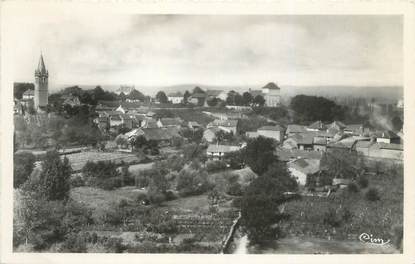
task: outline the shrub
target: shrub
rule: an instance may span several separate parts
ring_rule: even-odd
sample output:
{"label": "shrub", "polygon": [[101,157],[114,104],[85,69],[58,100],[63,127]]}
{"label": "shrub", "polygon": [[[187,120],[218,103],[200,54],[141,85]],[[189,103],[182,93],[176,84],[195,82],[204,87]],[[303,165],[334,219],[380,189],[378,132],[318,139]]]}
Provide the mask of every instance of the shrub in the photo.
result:
{"label": "shrub", "polygon": [[345,222],[350,222],[350,221],[353,217],[353,215],[351,211],[347,208],[344,208],[342,212],[342,220]]}
{"label": "shrub", "polygon": [[358,187],[355,183],[350,183],[352,184],[349,184],[347,188],[349,192],[354,193],[355,193],[359,192],[359,188]]}
{"label": "shrub", "polygon": [[367,188],[369,184],[369,182],[367,178],[363,176],[361,176],[360,178],[359,176],[358,182],[359,186],[364,189],[365,188]]}
{"label": "shrub", "polygon": [[233,207],[240,208],[241,206],[242,199],[241,197],[237,197],[233,199],[231,204]]}
{"label": "shrub", "polygon": [[370,188],[366,193],[366,195],[365,196],[368,201],[375,201],[380,200],[380,196],[378,190],[375,188]]}
{"label": "shrub", "polygon": [[24,153],[16,154],[14,156],[14,179],[13,177],[14,183],[13,182],[14,188],[17,188],[25,182],[30,175],[33,170],[34,167],[35,157],[32,153],[28,152],[22,152]]}
{"label": "shrub", "polygon": [[70,180],[70,184],[72,188],[85,186],[85,182],[81,176],[78,175],[73,177]]}
{"label": "shrub", "polygon": [[206,163],[206,168],[207,172],[211,173],[216,172],[223,170],[225,170],[227,167],[226,163],[223,161],[210,161]]}
{"label": "shrub", "polygon": [[109,252],[116,253],[121,253],[125,250],[127,249],[125,245],[122,244],[122,240],[121,238],[117,238],[111,237],[104,243],[105,248],[106,247]]}
{"label": "shrub", "polygon": [[62,245],[61,251],[63,252],[80,253],[87,253],[86,240],[84,236],[77,233],[70,233]]}
{"label": "shrub", "polygon": [[332,227],[336,227],[340,226],[341,220],[338,216],[335,208],[329,208],[324,214],[323,219],[323,223],[331,226]]}

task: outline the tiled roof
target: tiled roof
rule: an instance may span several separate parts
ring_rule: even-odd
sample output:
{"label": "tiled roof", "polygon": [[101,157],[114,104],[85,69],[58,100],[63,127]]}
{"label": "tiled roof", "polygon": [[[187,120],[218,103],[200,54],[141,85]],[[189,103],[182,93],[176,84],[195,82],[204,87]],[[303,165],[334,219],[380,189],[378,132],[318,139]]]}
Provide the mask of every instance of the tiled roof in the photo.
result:
{"label": "tiled roof", "polygon": [[287,130],[286,133],[301,133],[306,132],[306,130],[305,126],[295,124],[291,124],[287,126]]}
{"label": "tiled roof", "polygon": [[395,133],[393,131],[387,130],[389,131],[384,131],[376,133],[376,136],[380,138],[389,138],[387,139],[395,138],[399,138],[399,136]]}
{"label": "tiled roof", "polygon": [[163,140],[170,140],[173,136],[176,133],[172,133],[174,132],[170,130],[165,128],[142,128],[143,133],[144,131],[144,136],[145,136],[147,140],[154,140],[158,141]]}
{"label": "tiled roof", "polygon": [[285,130],[279,125],[276,125],[274,126],[265,126],[258,128],[258,130],[262,130],[277,131],[281,131]]}
{"label": "tiled roof", "polygon": [[326,125],[321,121],[317,121],[313,123],[308,126],[307,128],[314,129],[325,129],[326,127]]}
{"label": "tiled roof", "polygon": [[210,144],[207,149],[207,152],[219,152],[224,153],[236,151],[240,149],[240,147],[236,146],[226,145]]}
{"label": "tiled roof", "polygon": [[317,145],[325,145],[327,144],[327,140],[325,138],[315,137],[314,138],[313,143]]}
{"label": "tiled roof", "polygon": [[379,144],[379,148],[382,149],[399,150],[403,151],[403,145],[401,144],[395,144],[381,143],[377,143]]}
{"label": "tiled roof", "polygon": [[23,94],[24,95],[34,95],[34,91],[35,90],[30,89],[26,90]]}
{"label": "tiled roof", "polygon": [[349,124],[351,125],[347,125],[344,129],[345,130],[354,131],[359,130],[363,128],[363,125],[361,124]]}
{"label": "tiled roof", "polygon": [[271,82],[267,84],[262,88],[273,89],[280,90],[280,89],[275,83]]}
{"label": "tiled roof", "polygon": [[217,119],[210,123],[211,126],[215,126],[232,127],[236,127],[238,123],[238,120],[232,120],[234,119],[228,120],[221,120]]}
{"label": "tiled roof", "polygon": [[368,148],[375,143],[372,142],[370,141],[358,141],[356,144],[356,148]]}
{"label": "tiled roof", "polygon": [[163,126],[177,126],[181,125],[182,121],[180,118],[161,118],[160,121],[161,122]]}
{"label": "tiled roof", "polygon": [[166,96],[171,97],[183,97],[184,95],[180,92],[173,92],[171,93],[170,93]]}
{"label": "tiled roof", "polygon": [[307,159],[301,158],[289,163],[288,162],[288,167],[291,168],[298,170],[304,173],[305,174],[313,174],[319,171],[320,169],[320,160],[318,159]]}
{"label": "tiled roof", "polygon": [[301,150],[297,149],[289,150],[280,148],[276,148],[276,156],[277,154],[279,160],[284,161],[288,161],[295,158],[300,158],[317,159],[321,159],[322,155],[322,153],[318,151],[313,151]]}

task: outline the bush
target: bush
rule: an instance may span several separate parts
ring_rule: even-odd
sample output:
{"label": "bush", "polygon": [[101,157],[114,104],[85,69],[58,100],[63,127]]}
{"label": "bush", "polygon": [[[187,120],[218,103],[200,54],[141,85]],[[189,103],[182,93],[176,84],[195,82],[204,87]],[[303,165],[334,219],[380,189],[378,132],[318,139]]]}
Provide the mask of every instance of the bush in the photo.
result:
{"label": "bush", "polygon": [[380,196],[378,190],[376,188],[372,188],[367,191],[365,196],[368,201],[375,201],[380,200]]}
{"label": "bush", "polygon": [[223,161],[210,161],[206,163],[206,168],[207,172],[211,173],[216,172],[223,170],[225,170],[227,167],[226,163]]}
{"label": "bush", "polygon": [[87,253],[86,240],[84,236],[77,233],[70,233],[62,245],[61,251],[63,252],[74,253]]}
{"label": "bush", "polygon": [[121,238],[117,238],[111,237],[104,243],[104,246],[107,248],[108,252],[115,253],[121,253],[125,250],[127,249],[125,245],[122,244],[122,240]]}
{"label": "bush", "polygon": [[358,187],[355,183],[350,183],[352,184],[349,184],[347,188],[349,192],[354,193],[355,193],[359,192],[359,188]]}
{"label": "bush", "polygon": [[329,208],[325,213],[323,217],[323,223],[331,226],[332,227],[339,227],[341,222],[341,219],[338,217],[337,212],[335,208]]}
{"label": "bush", "polygon": [[366,177],[362,176],[360,178],[359,176],[358,182],[359,186],[363,189],[368,187],[369,183],[368,179]]}
{"label": "bush", "polygon": [[82,177],[82,176],[77,175],[77,176],[72,177],[70,180],[70,184],[72,188],[85,186],[85,182]]}

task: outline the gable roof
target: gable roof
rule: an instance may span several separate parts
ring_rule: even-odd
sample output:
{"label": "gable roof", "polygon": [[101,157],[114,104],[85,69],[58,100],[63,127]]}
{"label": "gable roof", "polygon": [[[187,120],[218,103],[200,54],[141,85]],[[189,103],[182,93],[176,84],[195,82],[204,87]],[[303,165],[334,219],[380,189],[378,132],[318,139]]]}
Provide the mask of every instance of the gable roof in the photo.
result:
{"label": "gable roof", "polygon": [[374,142],[366,141],[358,141],[355,146],[357,147],[355,148],[369,148],[372,144],[373,146]]}
{"label": "gable roof", "polygon": [[34,91],[35,90],[30,89],[26,90],[23,94],[24,95],[34,95]]}
{"label": "gable roof", "polygon": [[347,126],[343,129],[345,130],[354,131],[359,130],[363,128],[363,124],[348,124],[350,125],[345,125]]}
{"label": "gable roof", "polygon": [[287,126],[286,134],[287,133],[302,133],[306,132],[306,130],[305,126],[295,124],[291,124]]}
{"label": "gable roof", "polygon": [[387,130],[388,131],[384,131],[376,133],[376,136],[380,138],[386,138],[390,139],[395,138],[399,138],[399,136],[395,133],[393,131]]}
{"label": "gable roof", "polygon": [[271,82],[270,82],[263,87],[264,88],[277,90],[281,90],[280,89],[275,83]]}
{"label": "gable roof", "polygon": [[157,141],[164,140],[169,140],[174,136],[176,135],[175,131],[172,130],[167,128],[142,128],[143,133],[144,131],[144,136],[145,136],[147,140],[153,140]]}
{"label": "gable roof", "polygon": [[224,145],[214,144],[210,144],[207,149],[207,152],[219,152],[224,153],[236,151],[240,149],[240,147],[238,146]]}
{"label": "gable roof", "polygon": [[289,150],[281,148],[277,148],[276,151],[276,156],[277,154],[279,160],[284,161],[288,161],[292,159],[300,158],[317,159],[321,159],[322,157],[322,152],[318,151],[311,151],[295,149]]}
{"label": "gable roof", "polygon": [[275,131],[284,131],[284,130],[280,125],[277,125],[273,126],[263,126],[259,128],[258,127],[258,131],[260,130]]}
{"label": "gable roof", "polygon": [[403,151],[403,145],[401,144],[391,144],[380,142],[382,143],[378,143],[380,149],[381,149],[398,150]]}
{"label": "gable roof", "polygon": [[184,96],[183,93],[179,92],[174,92],[170,93],[166,96],[171,97],[183,97]]}
{"label": "gable roof", "polygon": [[317,121],[313,123],[308,126],[307,128],[312,129],[325,129],[326,127],[326,125],[321,121]]}
{"label": "gable roof", "polygon": [[161,118],[160,121],[161,122],[163,126],[177,126],[181,125],[182,121],[180,118]]}
{"label": "gable roof", "polygon": [[298,170],[305,174],[313,174],[319,171],[320,169],[320,160],[318,159],[308,159],[300,158],[298,159],[288,163],[288,167],[291,168]]}
{"label": "gable roof", "polygon": [[230,127],[236,127],[238,123],[238,120],[233,119],[225,120],[216,119],[210,123],[211,126],[215,126]]}

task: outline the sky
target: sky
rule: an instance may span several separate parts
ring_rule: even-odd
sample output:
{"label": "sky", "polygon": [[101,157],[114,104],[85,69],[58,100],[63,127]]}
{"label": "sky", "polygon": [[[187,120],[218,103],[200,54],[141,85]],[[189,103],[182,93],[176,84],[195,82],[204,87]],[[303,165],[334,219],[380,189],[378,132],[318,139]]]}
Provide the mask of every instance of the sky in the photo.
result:
{"label": "sky", "polygon": [[212,85],[263,85],[272,81],[282,85],[339,85],[370,86],[403,85],[403,45],[402,18],[398,16],[335,16],[227,15],[109,15],[91,14],[87,16],[70,14],[60,15],[38,14],[34,15],[14,16],[11,21],[16,29],[5,37],[14,45],[12,69],[15,81],[33,82],[34,71],[42,51],[49,74],[50,84],[134,84],[144,86],[163,86],[194,83]]}

